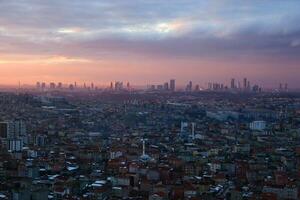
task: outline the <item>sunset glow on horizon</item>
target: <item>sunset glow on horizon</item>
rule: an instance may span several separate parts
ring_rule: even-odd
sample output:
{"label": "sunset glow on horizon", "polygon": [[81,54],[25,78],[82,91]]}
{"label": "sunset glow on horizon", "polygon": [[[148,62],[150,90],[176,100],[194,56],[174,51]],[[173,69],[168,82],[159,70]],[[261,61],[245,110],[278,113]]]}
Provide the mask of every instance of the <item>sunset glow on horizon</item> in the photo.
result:
{"label": "sunset glow on horizon", "polygon": [[292,0],[280,1],[268,1],[255,0],[251,1],[237,0],[212,1],[196,0],[175,0],[171,2],[160,0],[120,0],[112,1],[92,0],[86,1],[78,0],[28,1],[12,0],[10,1],[0,1],[0,84],[16,84],[20,81],[25,84],[33,84],[37,81],[54,82],[91,82],[102,84],[117,80],[124,81],[129,81],[136,85],[145,85],[151,83],[156,83],[173,78],[183,84],[190,80],[203,85],[210,81],[228,82],[231,77],[241,78],[245,77],[267,87],[276,87],[281,82],[288,82],[290,87],[299,88],[300,84],[300,12],[300,2]]}

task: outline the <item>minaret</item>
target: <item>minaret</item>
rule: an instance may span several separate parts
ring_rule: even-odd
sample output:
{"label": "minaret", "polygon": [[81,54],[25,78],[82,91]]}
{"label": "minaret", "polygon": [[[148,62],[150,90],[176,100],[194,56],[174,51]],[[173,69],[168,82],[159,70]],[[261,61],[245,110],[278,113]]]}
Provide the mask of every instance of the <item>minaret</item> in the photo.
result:
{"label": "minaret", "polygon": [[146,154],[145,149],[146,151],[145,145],[145,141],[148,139],[142,139],[143,144],[142,155],[140,156],[140,160],[143,162],[147,162],[152,160],[150,156]]}
{"label": "minaret", "polygon": [[145,140],[143,138],[142,142],[143,140],[143,151],[142,156],[145,156]]}

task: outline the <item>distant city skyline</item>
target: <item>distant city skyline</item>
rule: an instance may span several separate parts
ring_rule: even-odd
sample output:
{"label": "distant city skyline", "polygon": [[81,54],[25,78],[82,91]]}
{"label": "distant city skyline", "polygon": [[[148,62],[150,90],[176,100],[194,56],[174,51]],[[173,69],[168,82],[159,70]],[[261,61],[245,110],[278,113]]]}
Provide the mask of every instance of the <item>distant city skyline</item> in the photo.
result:
{"label": "distant city skyline", "polygon": [[[112,80],[108,82],[90,81],[83,81],[85,82],[77,81],[70,82],[66,81],[51,81],[39,80],[32,83],[24,83],[20,81],[14,84],[10,84],[4,83],[0,84],[0,87],[11,87],[15,88],[20,87],[37,87],[38,83],[41,87],[43,83],[48,88],[56,88],[57,86],[64,87],[68,87],[71,85],[78,88],[108,88],[115,87],[115,84],[121,84],[125,87],[128,87],[128,83],[132,88],[147,88],[151,86],[160,86],[165,89],[166,87],[170,90],[179,89],[186,89],[189,87],[190,89],[199,87],[199,89],[207,89],[211,88],[215,85],[221,88],[221,86],[225,88],[232,89],[238,89],[251,88],[256,85],[262,88],[267,89],[278,89],[287,87],[290,89],[300,89],[296,87],[290,87],[289,83],[284,81],[278,82],[276,84],[268,86],[258,83],[262,82],[256,82],[249,79],[245,77],[240,79],[238,78],[232,78],[224,81],[220,80],[213,80],[206,82],[197,81],[189,80],[180,82],[176,79],[170,78],[172,79],[154,82],[149,82],[140,84],[129,80]],[[176,82],[176,86],[172,86],[172,80]],[[244,81],[247,80],[247,84],[245,88]]]}
{"label": "distant city skyline", "polygon": [[246,76],[241,80],[232,78],[227,82],[218,82],[218,80],[209,82],[201,85],[197,82],[189,81],[184,84],[178,84],[177,80],[172,78],[159,83],[149,83],[146,85],[141,85],[133,84],[129,81],[111,81],[105,84],[101,84],[93,82],[85,82],[81,83],[77,81],[69,83],[70,82],[53,82],[37,81],[34,85],[22,84],[20,81],[17,87],[20,89],[24,88],[35,88],[42,91],[62,89],[71,89],[69,90],[80,89],[96,90],[101,89],[101,90],[122,91],[133,91],[137,90],[160,91],[164,92],[165,91],[171,92],[180,91],[192,92],[207,91],[221,91],[226,92],[230,91],[245,92],[256,92],[269,91],[271,90],[279,92],[297,91],[300,89],[291,88],[287,82],[280,82],[276,87],[270,88],[264,87],[255,82],[251,82]]}
{"label": "distant city skyline", "polygon": [[80,0],[27,1],[15,0],[11,1],[0,1],[0,85],[18,85],[19,80],[22,84],[29,84],[34,85],[37,80],[48,82],[92,82],[103,85],[113,80],[129,81],[137,85],[157,84],[173,77],[178,84],[185,86],[189,80],[202,86],[214,81],[226,83],[232,78],[240,79],[242,86],[244,77],[266,88],[277,88],[280,83],[288,83],[290,88],[300,88],[300,28],[299,1],[290,0],[280,1],[265,1],[255,0],[251,1],[237,0],[220,1],[190,0],[185,1],[175,0],[171,2],[160,0],[156,1],[126,0],[109,1],[99,0],[84,1]]}

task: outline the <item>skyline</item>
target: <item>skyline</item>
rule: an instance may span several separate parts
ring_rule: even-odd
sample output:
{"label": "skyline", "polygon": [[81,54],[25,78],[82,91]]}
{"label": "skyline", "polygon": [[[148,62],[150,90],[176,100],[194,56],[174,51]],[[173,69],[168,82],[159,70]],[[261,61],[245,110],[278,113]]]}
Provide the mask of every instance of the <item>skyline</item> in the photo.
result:
{"label": "skyline", "polygon": [[292,0],[280,1],[264,1],[254,0],[250,2],[239,0],[214,1],[190,0],[184,1],[174,0],[172,4],[157,0],[145,1],[139,0],[135,1],[119,0],[110,2],[91,0],[87,2],[79,1],[55,0],[50,2],[31,0],[26,1],[15,0],[11,1],[0,1],[0,84],[16,84],[20,81],[25,84],[34,84],[38,79],[47,82],[82,82],[108,83],[112,80],[129,80],[138,85],[146,85],[150,83],[160,83],[172,77],[179,83],[185,84],[189,80],[203,85],[214,80],[227,83],[233,77],[240,79],[247,77],[263,87],[277,87],[280,82],[287,82],[291,88],[299,88],[300,60],[300,26],[298,22],[300,18],[299,12],[300,2]]}
{"label": "skyline", "polygon": [[[53,82],[38,81],[34,84],[23,84],[20,82],[16,86],[10,85],[11,88],[26,89],[30,89],[47,90],[66,89],[75,90],[73,89],[103,90],[130,91],[138,90],[161,91],[185,91],[189,92],[196,91],[194,92],[207,91],[221,91],[226,92],[230,91],[239,92],[253,92],[270,91],[281,92],[294,91],[298,91],[298,89],[290,88],[288,83],[284,82],[280,82],[277,87],[269,88],[265,88],[255,82],[253,82],[246,77],[241,80],[241,79],[232,78],[226,82],[222,82],[214,81],[208,82],[202,85],[197,82],[189,81],[185,83],[179,83],[174,79],[165,80],[159,83],[149,83],[145,85],[132,84],[129,80],[125,81],[115,80],[105,84],[98,83],[92,82],[77,82],[79,81],[71,82]],[[5,88],[5,85],[0,85],[0,87]]]}

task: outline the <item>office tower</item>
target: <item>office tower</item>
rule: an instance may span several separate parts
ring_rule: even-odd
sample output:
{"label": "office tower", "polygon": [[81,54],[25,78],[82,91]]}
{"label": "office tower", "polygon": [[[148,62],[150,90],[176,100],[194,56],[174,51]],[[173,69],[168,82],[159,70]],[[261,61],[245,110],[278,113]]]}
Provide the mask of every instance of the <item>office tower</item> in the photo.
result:
{"label": "office tower", "polygon": [[285,83],[285,88],[284,86],[285,91],[288,91],[288,85],[289,84]]}
{"label": "office tower", "polygon": [[92,81],[91,85],[91,89],[94,89],[94,83]]}
{"label": "office tower", "polygon": [[247,85],[248,81],[247,83],[247,78],[244,78],[243,81],[243,88],[245,91],[248,87]]}
{"label": "office tower", "polygon": [[213,86],[213,84],[212,83],[208,83],[208,89],[211,90],[212,90]]}
{"label": "office tower", "polygon": [[170,89],[173,93],[175,91],[176,87],[175,83],[175,79],[171,79],[170,82]]}
{"label": "office tower", "polygon": [[77,88],[77,82],[75,82],[74,85],[75,88]]}
{"label": "office tower", "polygon": [[216,90],[216,84],[214,83],[212,83],[212,90]]}
{"label": "office tower", "polygon": [[258,85],[254,85],[252,89],[253,92],[259,92],[259,88],[260,89]]}
{"label": "office tower", "polygon": [[156,88],[156,86],[154,85],[148,85],[147,88],[148,86],[148,90],[155,90]]}
{"label": "office tower", "polygon": [[55,89],[55,84],[56,83],[52,82],[50,84],[50,89]]}
{"label": "office tower", "polygon": [[44,81],[41,85],[41,88],[44,89],[46,88],[46,83]]}
{"label": "office tower", "polygon": [[235,89],[235,79],[233,77],[231,80],[231,89]]}
{"label": "office tower", "polygon": [[37,82],[36,84],[36,88],[39,89],[41,88],[41,86],[40,82]]}
{"label": "office tower", "polygon": [[72,84],[70,84],[69,87],[70,90],[73,90],[74,89],[74,85]]}
{"label": "office tower", "polygon": [[282,91],[283,85],[282,87],[282,83],[280,83],[279,86],[279,91]]}
{"label": "office tower", "polygon": [[128,81],[126,86],[127,88],[127,90],[130,90],[130,83]]}
{"label": "office tower", "polygon": [[167,91],[169,90],[169,83],[167,82],[164,83],[164,88],[163,89]]}
{"label": "office tower", "polygon": [[159,91],[163,90],[163,85],[157,85],[157,90],[161,90]]}
{"label": "office tower", "polygon": [[195,87],[195,91],[198,91],[196,92],[200,91],[200,86],[197,84]]}
{"label": "office tower", "polygon": [[247,89],[250,89],[251,88],[250,81],[248,81],[247,84]]}
{"label": "office tower", "polygon": [[189,81],[188,85],[186,86],[186,90],[187,92],[191,92],[192,90],[192,81]]}
{"label": "office tower", "polygon": [[62,89],[62,83],[60,81],[57,86],[58,89]]}
{"label": "office tower", "polygon": [[121,82],[117,81],[116,83],[115,81],[115,90],[118,91],[122,90],[123,88],[123,82]]}
{"label": "office tower", "polygon": [[156,88],[156,86],[154,85],[150,85],[149,88],[151,90],[155,90]]}

